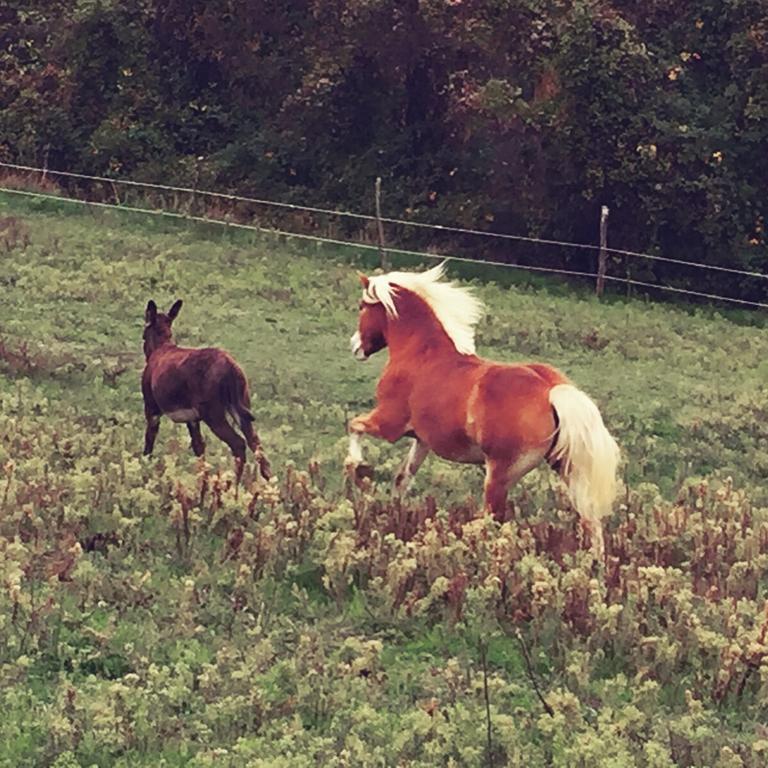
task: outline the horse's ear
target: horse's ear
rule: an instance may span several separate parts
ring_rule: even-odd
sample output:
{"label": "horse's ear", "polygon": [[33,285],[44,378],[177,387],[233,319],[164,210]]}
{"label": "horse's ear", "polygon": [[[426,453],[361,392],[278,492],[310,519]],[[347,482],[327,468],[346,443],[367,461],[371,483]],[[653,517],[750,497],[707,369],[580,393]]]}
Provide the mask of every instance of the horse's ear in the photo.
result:
{"label": "horse's ear", "polygon": [[181,299],[175,301],[168,313],[168,318],[172,321],[176,318],[182,306],[183,303]]}
{"label": "horse's ear", "polygon": [[149,324],[154,323],[157,316],[157,306],[153,300],[150,300],[147,305],[145,312],[145,322]]}
{"label": "horse's ear", "polygon": [[361,284],[364,290],[368,288],[370,281],[369,277],[362,273],[358,271],[358,276]]}

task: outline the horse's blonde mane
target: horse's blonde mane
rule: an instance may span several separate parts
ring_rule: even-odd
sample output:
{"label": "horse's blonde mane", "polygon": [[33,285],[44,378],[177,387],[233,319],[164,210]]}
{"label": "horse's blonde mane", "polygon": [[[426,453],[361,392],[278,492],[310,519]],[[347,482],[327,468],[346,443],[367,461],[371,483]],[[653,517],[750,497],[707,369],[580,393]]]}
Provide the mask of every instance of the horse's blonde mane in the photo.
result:
{"label": "horse's blonde mane", "polygon": [[449,282],[442,282],[445,270],[445,262],[421,273],[396,272],[370,277],[368,285],[363,294],[363,301],[373,304],[381,303],[390,316],[397,317],[395,298],[399,287],[412,291],[427,303],[460,354],[475,354],[475,326],[482,316],[484,304],[467,289]]}

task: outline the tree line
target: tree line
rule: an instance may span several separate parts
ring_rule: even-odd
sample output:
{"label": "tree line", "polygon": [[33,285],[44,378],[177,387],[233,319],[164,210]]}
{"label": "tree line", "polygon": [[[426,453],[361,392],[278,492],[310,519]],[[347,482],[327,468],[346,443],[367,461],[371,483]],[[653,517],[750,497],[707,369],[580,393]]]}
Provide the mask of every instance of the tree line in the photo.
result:
{"label": "tree line", "polygon": [[[385,214],[408,219],[595,244],[601,205],[610,206],[610,244],[687,260],[764,271],[768,262],[765,234],[768,161],[768,2],[755,0],[487,0],[9,0],[0,11],[0,158],[83,172],[191,184],[275,199],[370,212],[374,178],[383,177]],[[760,281],[709,275],[669,263],[634,261],[612,267],[639,279],[730,290],[733,295],[759,299],[768,294]],[[594,253],[455,239],[449,246],[500,259],[584,269],[594,265]]]}

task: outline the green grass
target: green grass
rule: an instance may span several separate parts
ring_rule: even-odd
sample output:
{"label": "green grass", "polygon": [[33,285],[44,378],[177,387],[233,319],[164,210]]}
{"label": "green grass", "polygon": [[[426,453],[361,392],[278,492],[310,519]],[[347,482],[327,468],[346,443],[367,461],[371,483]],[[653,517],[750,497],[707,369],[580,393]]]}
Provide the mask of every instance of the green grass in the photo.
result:
{"label": "green grass", "polygon": [[[193,227],[119,214],[69,215],[34,212],[34,241],[21,257],[11,253],[5,257],[0,331],[9,343],[25,342],[47,360],[50,370],[32,380],[46,396],[105,418],[118,411],[138,434],[141,412],[136,378],[141,368],[140,340],[144,305],[150,297],[167,306],[178,296],[186,301],[176,327],[179,344],[224,346],[236,356],[250,377],[263,439],[278,462],[314,458],[337,465],[341,455],[345,418],[369,408],[383,357],[360,366],[348,355],[348,339],[355,327],[358,286],[352,266],[358,261],[355,252],[277,242],[272,237],[228,232],[225,228]],[[542,360],[558,366],[598,401],[608,424],[625,450],[629,482],[653,481],[669,494],[684,477],[719,470],[742,484],[760,487],[768,469],[768,433],[761,429],[768,371],[768,337],[760,325],[745,325],[711,309],[615,300],[601,303],[586,293],[564,293],[562,285],[532,288],[509,285],[504,269],[486,268],[476,289],[488,306],[488,314],[478,331],[479,353],[500,360]],[[465,488],[477,488],[476,473],[430,460],[422,472],[430,486],[449,492],[460,479]],[[103,383],[104,372],[120,363],[129,366],[112,389]],[[186,440],[183,428],[162,424],[159,450],[168,439]],[[373,458],[385,462],[404,451],[376,445]],[[5,213],[13,213],[19,203],[6,197]],[[26,203],[23,212],[52,205]],[[460,275],[465,265],[450,269]]]}
{"label": "green grass", "polygon": [[[366,444],[380,482],[365,491],[343,488],[346,419],[371,407],[383,356],[361,365],[348,352],[360,292],[354,269],[372,269],[370,256],[259,235],[104,212],[74,214],[63,204],[31,203],[0,195],[0,216],[17,216],[30,228],[30,246],[0,250],[0,697],[0,766],[377,766],[488,765],[484,681],[489,685],[494,765],[571,766],[763,765],[766,694],[759,672],[748,672],[747,653],[759,663],[768,555],[766,384],[768,343],[762,316],[610,297],[600,303],[588,291],[493,269],[450,265],[452,276],[469,280],[489,309],[478,331],[479,353],[500,360],[539,360],[557,365],[596,400],[623,450],[628,490],[609,527],[617,556],[616,571],[595,574],[587,552],[536,553],[547,529],[573,539],[573,515],[558,502],[554,475],[539,469],[513,491],[519,522],[502,527],[466,513],[481,496],[482,476],[475,470],[429,458],[418,477],[402,520],[421,514],[426,497],[434,498],[435,516],[405,536],[387,489],[406,445]],[[150,297],[165,309],[178,297],[185,303],[175,327],[179,344],[224,346],[240,361],[250,378],[256,423],[280,482],[264,487],[249,476],[239,501],[227,487],[233,473],[228,452],[209,434],[207,465],[192,457],[185,429],[164,420],[152,460],[142,459],[143,415],[139,384],[144,306]],[[531,654],[535,676],[555,714],[550,719],[537,698],[515,632],[519,629]],[[743,650],[731,669],[723,659],[729,646]],[[487,647],[488,679],[482,674],[481,647]],[[738,491],[716,490],[729,475]],[[715,474],[704,488],[694,478]]]}

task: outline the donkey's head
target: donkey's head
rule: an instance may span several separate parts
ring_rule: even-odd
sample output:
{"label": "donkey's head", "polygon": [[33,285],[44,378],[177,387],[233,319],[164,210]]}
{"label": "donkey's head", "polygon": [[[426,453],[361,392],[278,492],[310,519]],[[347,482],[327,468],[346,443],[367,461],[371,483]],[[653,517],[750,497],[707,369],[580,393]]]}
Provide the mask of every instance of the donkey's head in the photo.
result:
{"label": "donkey's head", "polygon": [[175,301],[167,314],[159,313],[154,301],[150,300],[147,305],[145,313],[145,326],[143,336],[144,355],[148,359],[153,352],[164,344],[173,342],[172,325],[182,306],[182,300]]}

